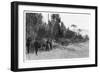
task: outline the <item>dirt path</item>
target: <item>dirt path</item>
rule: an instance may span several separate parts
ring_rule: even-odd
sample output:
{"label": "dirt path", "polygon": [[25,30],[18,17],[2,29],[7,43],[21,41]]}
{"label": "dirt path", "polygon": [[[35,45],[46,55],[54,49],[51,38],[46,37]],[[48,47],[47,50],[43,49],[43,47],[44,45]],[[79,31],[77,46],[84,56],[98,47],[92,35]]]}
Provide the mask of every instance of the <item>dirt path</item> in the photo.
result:
{"label": "dirt path", "polygon": [[28,55],[26,55],[26,59],[29,60],[34,60],[47,59],[59,59],[72,58],[79,58],[88,57],[89,55],[89,45],[88,44],[90,43],[86,42],[85,43],[75,44],[74,44],[67,46],[60,46],[57,48],[50,51],[42,52],[38,52],[38,56],[32,53],[31,53]]}

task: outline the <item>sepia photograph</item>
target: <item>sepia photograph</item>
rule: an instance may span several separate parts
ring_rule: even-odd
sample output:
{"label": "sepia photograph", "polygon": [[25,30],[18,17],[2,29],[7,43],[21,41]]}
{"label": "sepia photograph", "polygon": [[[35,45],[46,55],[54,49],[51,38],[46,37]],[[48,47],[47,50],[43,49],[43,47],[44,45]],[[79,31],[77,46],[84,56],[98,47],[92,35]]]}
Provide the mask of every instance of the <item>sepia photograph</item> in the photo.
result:
{"label": "sepia photograph", "polygon": [[26,11],[25,15],[26,27],[25,35],[26,37],[26,49],[25,53],[26,51],[26,60],[35,60],[58,59],[64,59],[81,58],[88,58],[89,56],[89,34],[90,16],[92,16],[88,13],[82,13],[64,12],[44,12],[46,11],[42,12],[30,11]]}

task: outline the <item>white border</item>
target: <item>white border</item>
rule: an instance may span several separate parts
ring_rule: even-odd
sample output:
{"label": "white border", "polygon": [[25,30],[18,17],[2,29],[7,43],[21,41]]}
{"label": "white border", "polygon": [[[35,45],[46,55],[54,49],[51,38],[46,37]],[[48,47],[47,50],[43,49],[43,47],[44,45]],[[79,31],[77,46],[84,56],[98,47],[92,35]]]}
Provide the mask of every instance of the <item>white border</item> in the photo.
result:
{"label": "white border", "polygon": [[[18,34],[19,32],[18,36],[19,34],[18,39],[19,37],[18,42],[19,40],[18,45],[19,45],[18,48],[18,68],[28,68],[43,67],[58,66],[62,66],[67,65],[65,66],[76,65],[91,64],[95,64],[95,10],[93,9],[84,9],[72,8],[68,8],[52,7],[36,6],[35,6],[19,5],[18,8],[19,9],[18,12],[18,22],[19,20],[18,24],[19,28],[18,26],[19,29]],[[60,11],[64,12],[68,12],[83,13],[90,13],[91,15],[89,29],[89,34],[90,38],[89,43],[89,58],[80,58],[68,59],[64,59],[48,60],[32,60],[27,62],[23,62],[23,57],[24,55],[23,48],[26,48],[22,45],[24,45],[23,41],[25,41],[23,37],[24,37],[24,34],[23,34],[25,27],[26,26],[22,24],[26,24],[23,22],[24,13],[23,15],[24,10],[28,10],[32,11],[30,10],[37,11],[47,11],[60,12]]]}

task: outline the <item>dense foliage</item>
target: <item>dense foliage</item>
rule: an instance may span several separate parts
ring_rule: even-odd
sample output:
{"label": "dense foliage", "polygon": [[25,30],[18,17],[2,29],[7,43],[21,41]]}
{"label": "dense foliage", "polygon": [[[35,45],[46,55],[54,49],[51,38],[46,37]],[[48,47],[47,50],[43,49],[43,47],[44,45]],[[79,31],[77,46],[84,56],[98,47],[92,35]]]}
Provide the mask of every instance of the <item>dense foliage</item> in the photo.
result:
{"label": "dense foliage", "polygon": [[[76,34],[78,33],[71,30],[65,26],[67,24],[64,24],[61,20],[61,18],[59,14],[53,14],[51,15],[51,19],[49,20],[48,18],[48,23],[42,21],[43,17],[41,13],[26,13],[26,39],[30,38],[33,40],[31,41],[37,40],[41,40],[45,38],[45,39],[49,39],[47,38],[57,41],[60,39],[68,39],[72,42],[77,42],[89,40],[89,38],[87,34],[84,38],[80,33]],[[78,27],[77,26],[73,24],[71,26],[74,28]],[[79,29],[78,28],[79,32],[83,31],[80,29]]]}

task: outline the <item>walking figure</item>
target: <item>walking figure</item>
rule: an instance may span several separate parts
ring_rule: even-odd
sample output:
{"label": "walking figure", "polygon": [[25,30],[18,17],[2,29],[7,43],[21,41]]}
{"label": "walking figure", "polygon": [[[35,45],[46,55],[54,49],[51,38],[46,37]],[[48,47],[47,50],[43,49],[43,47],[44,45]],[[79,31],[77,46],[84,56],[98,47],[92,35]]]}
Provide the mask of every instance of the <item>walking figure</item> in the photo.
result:
{"label": "walking figure", "polygon": [[30,36],[28,39],[27,37],[26,44],[27,48],[27,52],[29,55],[30,45],[32,40]]}
{"label": "walking figure", "polygon": [[39,55],[36,53],[40,50],[38,49],[41,48],[41,44],[37,41],[34,42],[34,47],[36,55]]}

